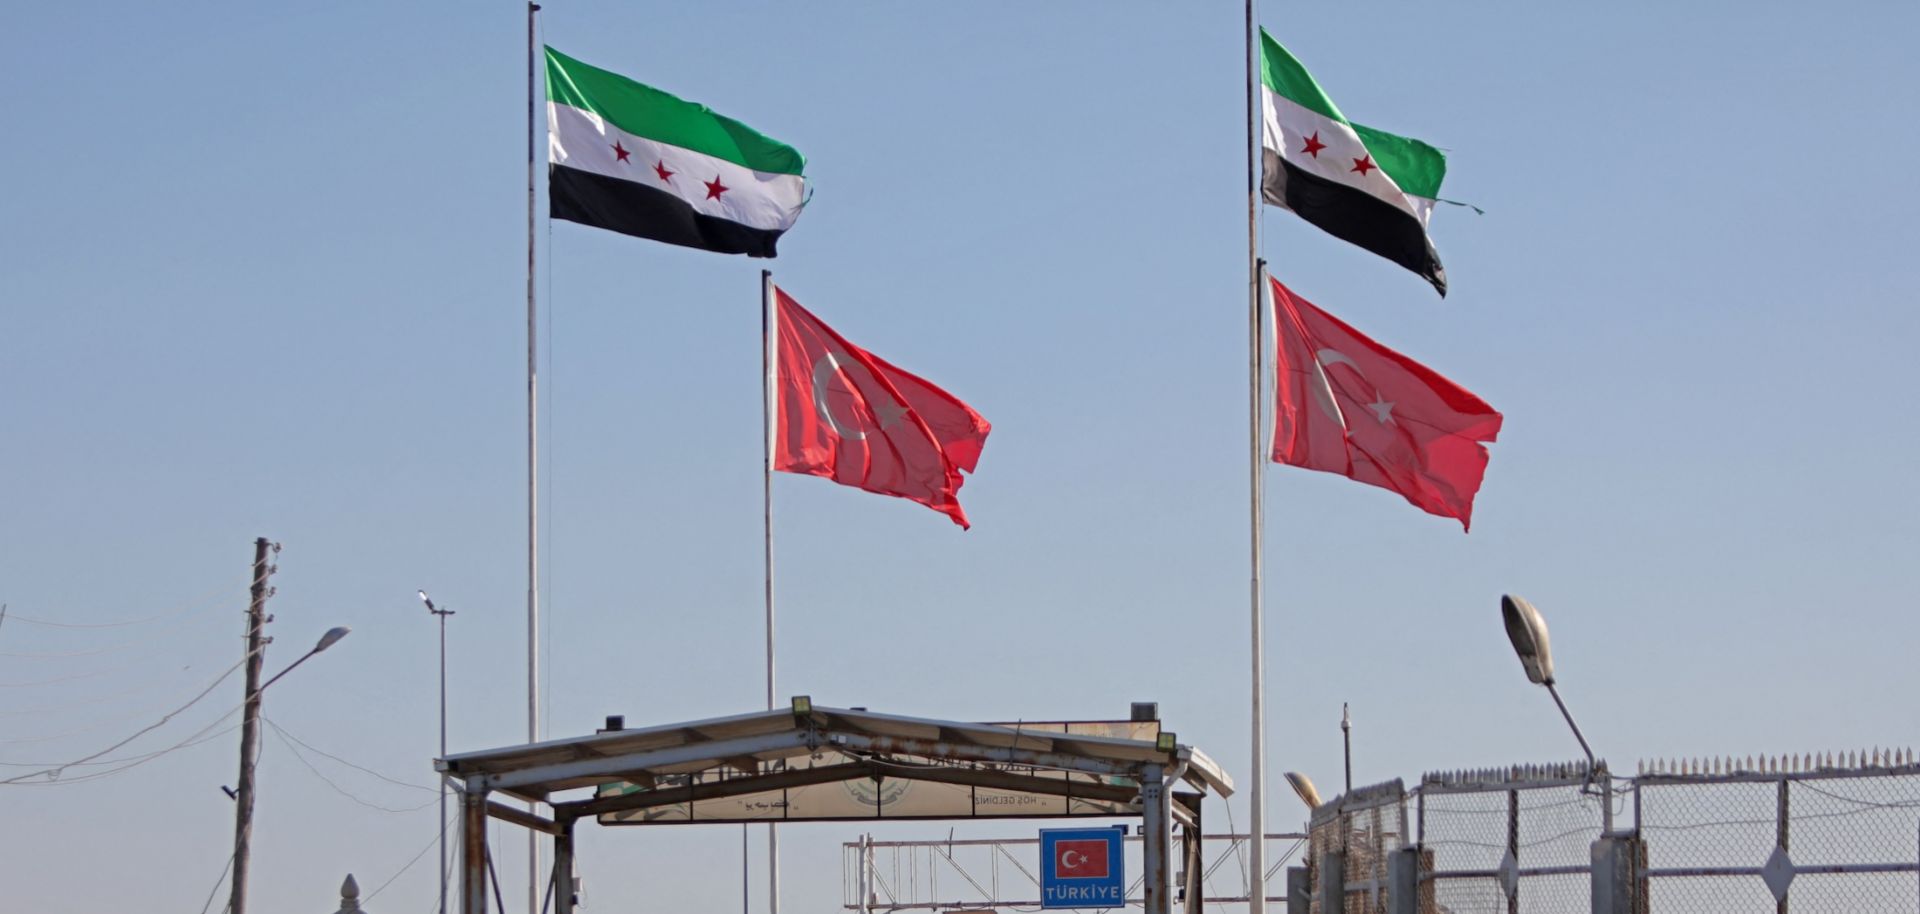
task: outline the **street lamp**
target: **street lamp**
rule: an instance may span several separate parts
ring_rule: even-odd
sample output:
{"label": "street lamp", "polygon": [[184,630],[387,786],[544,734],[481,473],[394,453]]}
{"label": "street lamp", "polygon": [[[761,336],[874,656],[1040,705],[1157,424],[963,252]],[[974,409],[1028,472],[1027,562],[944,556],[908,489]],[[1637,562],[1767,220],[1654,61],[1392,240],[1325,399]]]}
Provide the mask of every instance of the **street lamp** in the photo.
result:
{"label": "street lamp", "polygon": [[1587,781],[1590,786],[1597,767],[1592,751],[1557,691],[1547,626],[1542,615],[1529,601],[1515,595],[1503,595],[1501,599],[1502,618],[1507,635],[1530,682],[1546,687],[1587,756]]}
{"label": "street lamp", "polygon": [[[427,611],[439,620],[439,717],[440,755],[443,759],[447,755],[446,718],[447,697],[446,686],[446,620],[455,613],[451,609],[438,609],[428,594],[423,589],[417,591],[419,599],[424,603]],[[444,776],[439,786],[439,816],[442,826],[439,839],[440,878],[439,913],[446,914],[449,875],[448,858],[446,847],[446,784]]]}
{"label": "street lamp", "polygon": [[1321,805],[1321,798],[1313,782],[1303,773],[1292,771],[1288,771],[1283,774],[1286,780],[1299,797],[1311,810]]}
{"label": "street lamp", "polygon": [[264,575],[256,574],[254,600],[250,609],[250,649],[247,665],[247,684],[244,702],[239,780],[234,796],[236,804],[236,833],[229,907],[230,914],[245,914],[248,865],[250,861],[252,815],[254,806],[254,782],[258,751],[258,721],[261,715],[264,691],[274,683],[313,656],[327,649],[349,634],[350,629],[343,626],[329,629],[310,650],[263,684],[255,686],[264,652],[265,643],[258,632],[264,621]]}
{"label": "street lamp", "polygon": [[319,640],[314,647],[258,688],[257,692],[263,691],[312,656],[327,649],[345,637],[350,633],[350,628],[342,626],[329,629]]}

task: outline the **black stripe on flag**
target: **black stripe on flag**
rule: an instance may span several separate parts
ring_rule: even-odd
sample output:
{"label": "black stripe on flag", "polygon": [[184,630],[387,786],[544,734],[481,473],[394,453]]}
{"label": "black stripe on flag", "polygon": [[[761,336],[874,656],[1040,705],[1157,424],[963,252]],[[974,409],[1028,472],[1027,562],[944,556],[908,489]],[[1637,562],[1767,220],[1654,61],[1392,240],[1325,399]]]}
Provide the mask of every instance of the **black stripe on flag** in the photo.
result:
{"label": "black stripe on flag", "polygon": [[1264,150],[1263,195],[1267,202],[1290,209],[1308,222],[1341,239],[1391,260],[1427,279],[1444,298],[1447,288],[1446,273],[1422,223],[1413,215],[1366,192],[1299,169],[1270,150]]}
{"label": "black stripe on flag", "polygon": [[687,202],[666,191],[565,166],[549,164],[550,217],[584,224],[638,237],[716,252],[769,258],[776,256],[776,243],[782,231],[757,229],[695,211]]}

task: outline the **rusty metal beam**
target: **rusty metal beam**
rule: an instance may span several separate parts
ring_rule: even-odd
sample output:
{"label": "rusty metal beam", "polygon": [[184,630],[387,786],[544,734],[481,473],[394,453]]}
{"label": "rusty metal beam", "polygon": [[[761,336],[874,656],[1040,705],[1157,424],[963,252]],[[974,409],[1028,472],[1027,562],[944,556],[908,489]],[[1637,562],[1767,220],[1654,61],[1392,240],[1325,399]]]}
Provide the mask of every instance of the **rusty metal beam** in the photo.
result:
{"label": "rusty metal beam", "polygon": [[1042,752],[959,743],[934,742],[903,738],[834,733],[829,740],[844,750],[882,755],[897,754],[952,761],[979,761],[1073,771],[1106,776],[1136,777],[1147,763],[1099,759],[1067,753]]}
{"label": "rusty metal beam", "polygon": [[920,780],[961,785],[1130,804],[1139,798],[1139,790],[1134,788],[1057,778],[1044,778],[1013,774],[998,770],[952,767],[904,765],[876,762],[875,766],[884,775],[905,780]]}
{"label": "rusty metal beam", "polygon": [[758,793],[789,788],[851,780],[872,776],[873,768],[865,762],[789,770],[747,778],[737,778],[629,793],[618,796],[553,804],[556,819],[579,818]]}
{"label": "rusty metal beam", "polygon": [[557,835],[561,827],[556,823],[523,810],[490,800],[486,803],[486,811],[489,816],[520,825],[524,827],[551,835]]}

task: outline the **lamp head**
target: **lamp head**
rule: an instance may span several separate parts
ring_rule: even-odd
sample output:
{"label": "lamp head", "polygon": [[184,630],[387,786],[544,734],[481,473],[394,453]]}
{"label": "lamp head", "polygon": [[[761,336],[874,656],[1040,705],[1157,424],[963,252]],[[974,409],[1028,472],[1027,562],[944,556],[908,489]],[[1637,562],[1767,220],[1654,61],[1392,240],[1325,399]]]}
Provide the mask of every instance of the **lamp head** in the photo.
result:
{"label": "lamp head", "polygon": [[430,612],[435,610],[434,603],[426,592],[422,589],[417,591],[419,598]]}
{"label": "lamp head", "polygon": [[1555,682],[1548,630],[1542,614],[1528,601],[1515,595],[1502,595],[1501,610],[1505,630],[1530,682],[1551,687]]}
{"label": "lamp head", "polygon": [[1285,779],[1300,798],[1309,808],[1317,808],[1322,802],[1315,786],[1307,776],[1299,772],[1289,771],[1284,773]]}
{"label": "lamp head", "polygon": [[325,650],[349,634],[350,628],[342,626],[329,629],[320,639],[313,651],[317,653]]}

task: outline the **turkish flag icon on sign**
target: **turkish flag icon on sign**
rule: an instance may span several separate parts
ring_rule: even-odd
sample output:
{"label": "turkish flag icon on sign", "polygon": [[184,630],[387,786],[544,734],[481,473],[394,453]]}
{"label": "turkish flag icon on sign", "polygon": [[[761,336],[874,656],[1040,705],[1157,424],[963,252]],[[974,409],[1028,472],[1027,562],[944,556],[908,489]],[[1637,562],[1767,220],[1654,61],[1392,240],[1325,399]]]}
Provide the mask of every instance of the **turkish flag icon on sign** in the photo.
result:
{"label": "turkish flag icon on sign", "polygon": [[1055,874],[1057,878],[1093,878],[1104,879],[1109,877],[1108,841],[1099,839],[1084,840],[1060,840],[1055,845]]}

